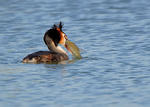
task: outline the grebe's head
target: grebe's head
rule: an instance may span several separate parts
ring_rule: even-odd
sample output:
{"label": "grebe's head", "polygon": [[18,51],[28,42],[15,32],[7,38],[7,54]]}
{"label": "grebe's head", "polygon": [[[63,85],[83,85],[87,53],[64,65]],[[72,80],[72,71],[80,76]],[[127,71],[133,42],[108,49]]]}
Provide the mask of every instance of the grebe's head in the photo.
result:
{"label": "grebe's head", "polygon": [[47,37],[51,39],[54,43],[55,47],[58,47],[58,43],[59,44],[63,45],[70,53],[70,51],[66,46],[66,41],[68,40],[67,35],[62,31],[63,25],[61,21],[58,25],[54,24],[51,29],[50,29],[46,32],[44,36],[44,40],[46,44],[46,45],[50,45],[46,43],[48,42],[45,41],[48,41]]}
{"label": "grebe's head", "polygon": [[[46,35],[50,38],[51,38],[55,45],[56,47],[58,44],[65,45],[66,40],[67,38],[66,34],[62,31],[62,28],[63,26],[61,21],[58,25],[54,24],[52,28],[48,30],[45,34]],[[44,40],[45,42],[45,39]]]}

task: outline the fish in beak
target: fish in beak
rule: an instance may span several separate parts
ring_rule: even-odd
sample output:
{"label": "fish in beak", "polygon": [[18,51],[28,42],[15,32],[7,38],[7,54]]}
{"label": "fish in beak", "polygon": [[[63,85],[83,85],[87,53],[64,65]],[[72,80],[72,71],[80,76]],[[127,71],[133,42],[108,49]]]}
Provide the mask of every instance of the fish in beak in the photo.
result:
{"label": "fish in beak", "polygon": [[81,59],[82,58],[80,54],[80,51],[76,44],[67,39],[65,43],[65,46],[67,50],[71,53],[73,57],[77,59]]}

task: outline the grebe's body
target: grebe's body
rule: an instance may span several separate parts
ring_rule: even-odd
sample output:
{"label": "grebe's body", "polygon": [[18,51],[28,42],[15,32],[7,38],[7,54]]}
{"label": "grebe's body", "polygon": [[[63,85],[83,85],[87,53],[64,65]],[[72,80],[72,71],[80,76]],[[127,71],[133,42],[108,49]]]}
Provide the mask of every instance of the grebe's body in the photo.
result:
{"label": "grebe's body", "polygon": [[69,59],[67,55],[65,54],[58,53],[47,51],[39,51],[34,53],[33,53],[26,56],[23,60],[24,63],[57,63],[62,61],[67,60]]}
{"label": "grebe's body", "polygon": [[62,61],[67,60],[69,59],[67,53],[59,46],[57,45],[60,44],[66,47],[66,42],[67,38],[66,34],[62,31],[62,23],[60,22],[59,26],[55,25],[45,33],[44,37],[44,41],[47,46],[49,50],[50,51],[39,51],[28,55],[24,58],[22,62],[25,63],[57,63]]}

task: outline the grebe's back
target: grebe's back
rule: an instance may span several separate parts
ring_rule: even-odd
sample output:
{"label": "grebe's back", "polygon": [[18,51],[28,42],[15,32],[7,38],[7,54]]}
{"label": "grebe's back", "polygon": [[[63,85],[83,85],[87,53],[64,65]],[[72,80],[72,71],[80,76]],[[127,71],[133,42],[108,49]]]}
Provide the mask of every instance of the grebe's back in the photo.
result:
{"label": "grebe's back", "polygon": [[69,59],[67,55],[66,54],[58,53],[47,51],[39,51],[28,55],[24,58],[22,62],[25,63],[57,63],[62,61],[67,60]]}

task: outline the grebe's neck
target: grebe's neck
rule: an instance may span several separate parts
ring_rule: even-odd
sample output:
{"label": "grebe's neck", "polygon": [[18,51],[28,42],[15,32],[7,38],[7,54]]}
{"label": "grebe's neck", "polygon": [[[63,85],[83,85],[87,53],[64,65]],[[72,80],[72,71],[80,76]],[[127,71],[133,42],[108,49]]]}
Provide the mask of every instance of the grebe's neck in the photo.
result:
{"label": "grebe's neck", "polygon": [[56,49],[60,51],[59,52],[67,55],[67,53],[64,49],[59,46],[55,47],[58,48]]}
{"label": "grebe's neck", "polygon": [[59,46],[55,46],[55,45],[52,39],[47,35],[45,35],[44,38],[45,43],[50,51],[52,52],[59,53],[67,55],[66,51],[64,50],[62,50],[64,49]]}

